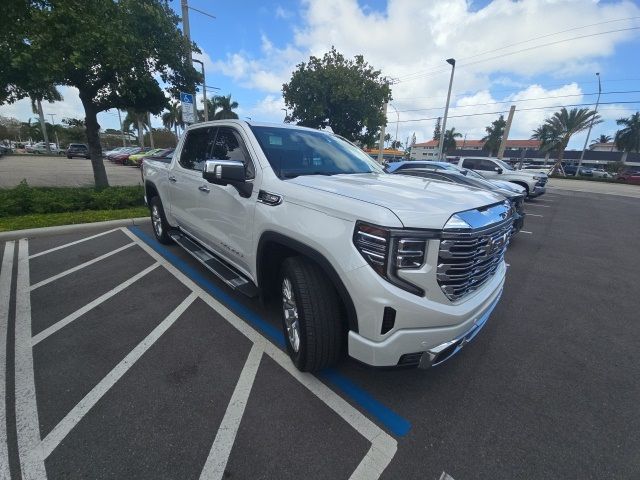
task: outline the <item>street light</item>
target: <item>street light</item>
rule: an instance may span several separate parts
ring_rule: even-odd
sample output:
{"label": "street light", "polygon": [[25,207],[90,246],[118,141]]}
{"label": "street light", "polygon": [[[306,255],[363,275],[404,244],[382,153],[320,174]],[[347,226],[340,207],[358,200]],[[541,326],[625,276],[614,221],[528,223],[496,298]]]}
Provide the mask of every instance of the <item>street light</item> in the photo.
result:
{"label": "street light", "polygon": [[456,61],[452,58],[450,58],[445,61],[452,66],[450,81],[443,120],[441,128],[441,132],[439,141],[438,154],[438,160],[442,160],[444,137],[446,129],[446,124],[449,106],[452,87],[453,77],[454,79],[455,65]]}
{"label": "street light", "polygon": [[281,108],[281,110],[285,112],[285,117],[284,121],[286,122],[288,116],[288,112],[286,108]]}
{"label": "street light", "polygon": [[578,176],[580,171],[581,165],[584,158],[585,153],[590,136],[591,132],[597,113],[600,99],[601,91],[601,78],[599,72],[596,72],[596,76],[598,77],[598,93],[597,100],[594,112],[595,112],[591,119],[584,145],[579,160],[578,167],[575,172],[574,176]]}
{"label": "street light", "polygon": [[208,121],[208,108],[206,96],[206,86],[205,75],[204,66],[203,62],[197,59],[193,59],[192,61],[201,65],[201,70],[203,78],[203,92],[204,114],[204,122]]}

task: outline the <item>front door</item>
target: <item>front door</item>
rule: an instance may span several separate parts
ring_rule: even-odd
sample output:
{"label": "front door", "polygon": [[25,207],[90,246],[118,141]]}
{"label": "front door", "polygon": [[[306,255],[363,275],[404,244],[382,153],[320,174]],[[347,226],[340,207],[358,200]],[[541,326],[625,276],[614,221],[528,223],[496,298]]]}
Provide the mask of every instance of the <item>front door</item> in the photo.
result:
{"label": "front door", "polygon": [[204,231],[203,240],[217,253],[228,260],[246,274],[250,273],[250,266],[253,259],[253,245],[252,226],[260,179],[256,177],[256,170],[240,131],[233,127],[220,126],[218,130],[213,148],[212,159],[242,161],[245,166],[245,176],[248,182],[254,182],[253,191],[248,198],[241,195],[236,188],[230,185],[225,186],[208,184],[211,194],[202,200],[202,227]]}

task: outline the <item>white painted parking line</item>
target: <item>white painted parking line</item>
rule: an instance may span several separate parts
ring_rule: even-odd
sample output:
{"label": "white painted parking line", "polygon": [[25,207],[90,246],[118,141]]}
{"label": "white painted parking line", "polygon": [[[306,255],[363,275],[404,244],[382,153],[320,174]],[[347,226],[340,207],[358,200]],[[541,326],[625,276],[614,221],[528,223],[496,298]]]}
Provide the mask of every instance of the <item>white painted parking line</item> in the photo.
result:
{"label": "white painted parking line", "polygon": [[46,459],[68,434],[90,410],[166,331],[178,319],[197,297],[196,293],[192,293],[177,307],[141,342],[117,365],[67,414],[41,442],[42,458]]}
{"label": "white painted parking line", "polygon": [[6,358],[7,336],[9,309],[12,277],[14,250],[14,242],[10,241],[5,244],[4,252],[0,269],[0,478],[5,479],[10,479],[10,472],[8,460],[8,451],[6,421]]}
{"label": "white painted parking line", "polygon": [[530,231],[520,230],[521,233],[529,234],[533,234],[534,233]]}
{"label": "white painted parking line", "polygon": [[223,479],[226,467],[237,433],[260,363],[263,353],[262,348],[254,343],[241,373],[222,421],[200,476],[200,480],[206,480]]}
{"label": "white painted parking line", "polygon": [[35,335],[32,339],[32,346],[34,346],[40,342],[61,329],[94,308],[128,287],[158,267],[160,263],[155,263],[150,266],[108,292],[102,295],[91,302]]}
{"label": "white painted parking line", "polygon": [[101,236],[109,234],[119,230],[119,228],[115,228],[110,230],[103,232],[71,242],[49,249],[45,251],[34,254],[29,257],[31,259],[65,248],[90,240],[97,238]]}
{"label": "white painted parking line", "polygon": [[18,256],[18,267],[16,285],[15,330],[15,404],[18,451],[23,480],[42,480],[47,478],[40,443],[40,434],[34,377],[33,357],[31,343],[31,316],[28,245],[27,239],[20,239],[19,243]]}
{"label": "white painted parking line", "polygon": [[262,347],[267,355],[323,402],[371,443],[371,447],[354,472],[354,478],[362,478],[375,479],[379,477],[391,461],[397,450],[397,441],[344,399],[314,376],[308,373],[301,372],[295,367],[286,353],[281,350],[225,306],[219,302],[149,246],[127,229],[123,227],[122,231],[165,268],[190,290],[197,293],[199,297],[234,327],[255,344]]}
{"label": "white painted parking line", "polygon": [[526,216],[538,217],[543,218],[543,215],[538,214],[534,214],[526,212]]}
{"label": "white painted parking line", "polygon": [[132,242],[112,251],[70,269],[41,281],[33,285],[31,285],[30,290],[34,290],[44,285],[45,285],[84,268],[98,262],[122,251],[136,244]]}

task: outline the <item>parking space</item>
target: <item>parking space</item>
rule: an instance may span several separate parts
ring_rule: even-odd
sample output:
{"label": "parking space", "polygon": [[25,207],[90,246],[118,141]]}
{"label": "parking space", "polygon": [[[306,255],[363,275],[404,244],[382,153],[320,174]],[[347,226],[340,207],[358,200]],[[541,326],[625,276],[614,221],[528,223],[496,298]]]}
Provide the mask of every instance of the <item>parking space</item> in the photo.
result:
{"label": "parking space", "polygon": [[284,352],[277,307],[244,298],[225,287],[177,246],[164,247],[153,240],[150,226],[9,242],[0,248],[0,337],[3,396],[0,435],[0,478],[26,478],[374,478],[439,479],[444,471],[454,479],[633,478],[640,469],[640,416],[637,411],[640,371],[636,284],[640,261],[634,251],[640,231],[640,203],[634,198],[561,191],[527,202],[525,230],[513,239],[507,255],[508,275],[504,296],[481,334],[454,359],[431,370],[372,369],[349,360],[316,376],[297,372]]}

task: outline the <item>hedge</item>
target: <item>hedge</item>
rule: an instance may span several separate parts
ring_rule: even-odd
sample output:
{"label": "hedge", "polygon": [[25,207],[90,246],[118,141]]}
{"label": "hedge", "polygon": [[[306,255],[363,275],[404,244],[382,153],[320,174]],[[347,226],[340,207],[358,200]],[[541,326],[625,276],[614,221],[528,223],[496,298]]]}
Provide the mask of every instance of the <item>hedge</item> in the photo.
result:
{"label": "hedge", "polygon": [[142,186],[120,187],[110,187],[100,190],[90,187],[30,187],[24,179],[18,186],[10,189],[0,189],[0,217],[34,214],[56,213],[89,210],[110,210],[144,206],[144,191]]}

